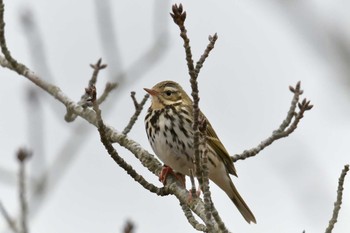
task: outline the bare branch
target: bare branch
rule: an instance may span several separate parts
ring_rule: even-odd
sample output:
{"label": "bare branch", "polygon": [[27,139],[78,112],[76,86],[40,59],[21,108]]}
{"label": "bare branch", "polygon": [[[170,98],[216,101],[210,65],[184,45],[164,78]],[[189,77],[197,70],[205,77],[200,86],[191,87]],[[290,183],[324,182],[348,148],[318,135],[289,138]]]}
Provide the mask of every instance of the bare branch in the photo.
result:
{"label": "bare branch", "polygon": [[184,214],[188,221],[192,226],[195,229],[199,231],[208,232],[208,230],[206,226],[198,222],[193,215],[191,210],[188,206],[187,204],[180,202],[180,204],[184,213]]}
{"label": "bare branch", "polygon": [[[84,109],[79,105],[74,102],[60,90],[60,88],[42,79],[28,68],[14,60],[11,55],[6,46],[4,32],[3,5],[3,1],[1,0],[0,3],[2,11],[0,13],[0,44],[2,51],[6,50],[5,57],[0,56],[0,64],[4,67],[8,68],[16,72],[25,77],[39,87],[44,90],[55,98],[60,102],[64,104],[66,108],[70,108],[76,114],[82,117],[90,123],[96,126],[96,116],[95,112],[88,108]],[[128,69],[117,75],[131,77],[130,80],[137,80],[138,77],[144,74],[144,71],[150,69],[164,53],[164,48],[167,36],[166,32],[159,35],[159,36],[153,46],[148,50]],[[129,144],[130,148],[139,160],[151,171],[156,174],[158,174],[161,167],[160,163],[149,153],[141,148],[139,144],[125,137],[117,139],[115,137],[112,139],[119,141],[118,143],[123,144],[119,139],[124,140]],[[87,134],[86,130],[82,130],[82,123],[77,126],[79,130],[79,136],[84,135],[77,140],[68,140],[75,145],[69,144],[63,150],[71,146],[72,146],[75,151],[79,146],[82,139]],[[53,166],[53,170],[58,170],[68,163],[65,161],[59,161],[59,166]],[[110,127],[108,132],[120,134]],[[73,137],[77,138],[75,134]],[[130,85],[130,82],[126,83]]]}
{"label": "bare branch", "polygon": [[213,202],[210,203],[212,204],[211,211],[212,215],[217,223],[218,225],[219,230],[220,228],[220,232],[228,233],[229,232],[221,218]]}
{"label": "bare branch", "polygon": [[20,163],[19,174],[19,192],[20,212],[20,232],[23,233],[27,233],[28,231],[27,221],[28,213],[28,207],[26,197],[26,180],[25,163],[27,159],[31,157],[31,153],[28,150],[24,149],[20,149],[17,153],[17,158]]}
{"label": "bare branch", "polygon": [[19,74],[23,74],[26,68],[23,64],[18,63],[11,55],[10,51],[8,50],[6,41],[5,36],[5,31],[4,12],[4,7],[3,0],[0,0],[0,42],[1,50],[4,55],[6,60],[8,61],[9,65],[7,64],[8,67],[15,71]]}
{"label": "bare branch", "polygon": [[[97,64],[90,64],[90,66],[93,70],[93,73],[91,78],[89,81],[88,86],[85,90],[85,93],[81,96],[81,100],[77,103],[80,105],[84,108],[93,106],[92,105],[92,99],[90,98],[96,99],[96,96],[93,96],[90,94],[95,93],[96,95],[96,90],[91,89],[95,89],[95,85],[97,81],[98,73],[99,75],[100,70],[104,69],[108,66],[106,64],[102,64],[102,60],[101,58],[95,63]],[[72,122],[76,119],[77,115],[73,114],[72,110],[69,108],[67,108],[67,112],[65,116],[65,120],[68,122]],[[108,92],[112,90],[111,87],[108,87]],[[108,93],[104,95],[107,97]],[[105,90],[106,92],[107,87],[107,85]],[[105,97],[103,97],[104,101]]]}
{"label": "bare branch", "polygon": [[192,127],[194,132],[193,141],[195,161],[194,160],[195,166],[195,172],[198,179],[201,175],[200,161],[199,146],[199,139],[200,133],[198,129],[199,108],[198,105],[199,101],[198,88],[197,78],[194,66],[194,61],[193,63],[191,48],[189,42],[190,41],[187,35],[187,31],[184,24],[186,17],[186,13],[183,9],[182,4],[174,4],[172,8],[173,13],[169,14],[171,15],[175,23],[179,26],[180,32],[180,36],[183,38],[186,55],[187,64],[190,77],[192,92],[191,94],[193,99],[193,123]]}
{"label": "bare branch", "polygon": [[[245,150],[242,154],[237,154],[231,157],[232,161],[235,162],[238,160],[243,160],[247,158],[252,157],[258,154],[262,150],[271,144],[275,141],[281,138],[289,136],[297,127],[300,121],[303,117],[305,112],[312,109],[313,105],[310,104],[310,101],[304,99],[299,104],[299,97],[304,93],[300,88],[300,80],[295,87],[289,87],[290,91],[294,93],[290,108],[288,112],[287,116],[277,130],[273,131],[272,135],[268,138],[261,142],[258,146],[253,148],[249,150]],[[296,112],[297,107],[300,109]]]}
{"label": "bare branch", "polygon": [[113,83],[107,82],[104,90],[101,96],[97,98],[97,102],[99,105],[103,103],[106,99],[110,93],[112,91],[118,87],[118,84],[117,83]]}
{"label": "bare branch", "polygon": [[19,231],[16,225],[16,222],[14,220],[9,214],[4,206],[0,200],[0,212],[4,218],[8,225],[11,230],[15,233],[19,233]]}
{"label": "bare branch", "polygon": [[130,132],[132,128],[136,121],[137,121],[138,117],[142,111],[143,108],[145,104],[149,97],[149,96],[150,95],[146,94],[143,99],[139,104],[137,101],[135,95],[136,94],[135,92],[131,92],[131,97],[133,101],[135,108],[135,112],[131,118],[128,124],[124,129],[122,133],[126,135]]}
{"label": "bare branch", "polygon": [[123,233],[133,233],[134,231],[134,227],[135,229],[134,223],[132,221],[128,220],[125,225],[124,228]]}
{"label": "bare branch", "polygon": [[101,115],[101,111],[99,108],[98,104],[94,101],[93,109],[94,109],[96,113],[97,123],[98,130],[100,134],[101,141],[112,158],[118,165],[122,168],[136,181],[140,184],[147,190],[161,196],[169,195],[170,194],[169,189],[165,187],[159,188],[152,184],[146,181],[141,175],[137,173],[135,169],[132,168],[132,166],[125,162],[125,160],[119,156],[118,152],[115,150],[111,143],[109,138],[107,136],[106,131],[107,129],[103,122]]}
{"label": "bare branch", "polygon": [[209,56],[210,51],[214,48],[215,43],[218,38],[217,34],[216,32],[213,36],[209,36],[209,43],[203,54],[197,63],[195,69],[196,76],[198,76],[199,73],[201,68],[202,68],[203,64],[208,56]]}
{"label": "bare branch", "polygon": [[328,226],[325,232],[327,233],[331,233],[337,220],[340,209],[341,208],[343,191],[344,180],[346,175],[349,170],[349,165],[345,165],[343,169],[339,178],[338,185],[337,194],[337,198],[335,203],[334,204],[333,214]]}
{"label": "bare branch", "polygon": [[178,4],[174,4],[172,7],[172,12],[174,12],[170,14],[174,21],[178,26],[180,30],[180,35],[182,38],[184,42],[184,46],[185,50],[187,63],[189,74],[191,78],[195,78],[195,74],[194,61],[193,63],[191,48],[189,43],[190,41],[187,35],[187,31],[184,25],[184,24],[186,17],[186,13],[183,9],[182,4],[176,5]]}

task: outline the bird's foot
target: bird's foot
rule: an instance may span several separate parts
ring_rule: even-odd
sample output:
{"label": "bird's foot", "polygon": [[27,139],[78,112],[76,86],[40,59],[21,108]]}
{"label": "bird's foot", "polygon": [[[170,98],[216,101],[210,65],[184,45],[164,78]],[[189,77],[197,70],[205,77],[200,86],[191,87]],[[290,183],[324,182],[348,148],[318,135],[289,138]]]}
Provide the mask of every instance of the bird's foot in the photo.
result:
{"label": "bird's foot", "polygon": [[201,190],[199,186],[198,189],[193,192],[192,188],[190,191],[189,189],[188,202],[190,202],[194,199],[192,198],[196,198],[200,197],[201,193]]}
{"label": "bird's foot", "polygon": [[172,174],[178,180],[179,180],[184,188],[186,187],[186,180],[184,175],[180,173],[175,173],[169,166],[165,165],[163,165],[163,167],[159,175],[159,181],[161,181],[165,186],[167,176],[170,174]]}

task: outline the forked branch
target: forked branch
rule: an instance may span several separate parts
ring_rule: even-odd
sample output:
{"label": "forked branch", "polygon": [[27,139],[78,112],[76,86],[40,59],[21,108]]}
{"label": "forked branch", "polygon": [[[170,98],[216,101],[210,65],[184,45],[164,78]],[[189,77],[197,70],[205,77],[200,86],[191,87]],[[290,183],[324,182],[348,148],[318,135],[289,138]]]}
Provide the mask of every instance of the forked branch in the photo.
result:
{"label": "forked branch", "polygon": [[[214,227],[213,224],[212,212],[218,213],[214,207],[212,202],[209,188],[208,171],[207,163],[206,136],[205,132],[206,124],[205,120],[200,121],[199,96],[198,84],[197,80],[200,70],[209,54],[214,47],[218,35],[215,32],[214,36],[209,36],[209,43],[203,54],[194,67],[194,65],[190,42],[185,25],[186,13],[183,9],[182,4],[178,5],[173,5],[171,15],[174,21],[178,26],[180,30],[180,35],[183,40],[185,51],[192,92],[191,93],[193,101],[193,129],[194,135],[193,137],[195,173],[198,179],[200,186],[204,193],[204,200],[206,217],[205,221],[208,232],[213,232]],[[217,214],[215,219],[221,231],[225,232],[227,229],[218,214]],[[192,215],[185,214],[191,224],[193,222],[188,217]],[[194,188],[192,188],[190,193],[194,194]],[[201,143],[203,150],[199,150]],[[204,123],[201,126],[200,123]]]}
{"label": "forked branch", "polygon": [[303,90],[301,90],[301,85],[299,80],[295,87],[290,86],[289,89],[294,94],[293,97],[290,108],[285,119],[281,124],[277,130],[273,131],[272,135],[268,138],[264,140],[257,146],[251,149],[245,151],[241,154],[237,154],[231,157],[232,161],[235,162],[238,160],[243,160],[247,158],[252,157],[258,154],[262,150],[277,140],[289,136],[296,129],[300,121],[303,117],[305,112],[311,110],[313,106],[308,99],[304,99],[299,103],[299,97],[303,94]]}
{"label": "forked branch", "polygon": [[125,128],[122,133],[126,135],[130,132],[133,126],[136,122],[138,118],[138,117],[143,109],[144,106],[150,95],[146,94],[140,103],[137,101],[135,96],[136,94],[135,92],[131,92],[131,97],[133,101],[135,108],[135,112],[131,118],[128,124]]}

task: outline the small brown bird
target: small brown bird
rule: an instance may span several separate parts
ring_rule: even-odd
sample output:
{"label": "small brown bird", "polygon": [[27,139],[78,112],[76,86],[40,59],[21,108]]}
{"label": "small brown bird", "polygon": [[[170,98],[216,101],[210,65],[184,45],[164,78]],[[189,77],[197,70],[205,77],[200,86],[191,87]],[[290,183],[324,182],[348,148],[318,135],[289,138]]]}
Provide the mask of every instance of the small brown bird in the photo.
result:
{"label": "small brown bird", "polygon": [[[145,125],[148,138],[155,153],[163,163],[179,173],[189,176],[190,169],[194,169],[194,164],[193,131],[192,127],[193,121],[193,110],[192,101],[180,85],[172,81],[164,81],[157,84],[151,89],[144,88],[152,97],[152,103],[145,118]],[[209,179],[211,180],[223,190],[224,190],[236,206],[246,221],[256,223],[255,217],[236,189],[229,175],[230,174],[237,176],[235,168],[228,153],[213,129],[208,120],[206,120],[207,124],[206,134],[207,138],[208,160]],[[200,114],[206,119],[204,115]]]}

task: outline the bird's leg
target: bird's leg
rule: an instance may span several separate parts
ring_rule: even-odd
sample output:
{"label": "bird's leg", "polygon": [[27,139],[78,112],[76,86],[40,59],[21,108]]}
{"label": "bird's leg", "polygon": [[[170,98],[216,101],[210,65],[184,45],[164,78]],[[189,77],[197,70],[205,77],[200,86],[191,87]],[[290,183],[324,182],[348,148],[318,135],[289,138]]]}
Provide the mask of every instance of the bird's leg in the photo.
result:
{"label": "bird's leg", "polygon": [[199,198],[201,194],[201,190],[199,186],[198,187],[195,193],[194,192],[194,196],[191,191],[189,191],[188,200],[188,202],[191,202],[193,200],[193,196],[195,198]]}
{"label": "bird's leg", "polygon": [[161,181],[165,186],[167,176],[170,174],[174,175],[176,179],[180,181],[183,187],[186,188],[186,180],[184,175],[180,173],[175,173],[169,166],[165,165],[163,165],[163,167],[159,175],[159,181]]}

